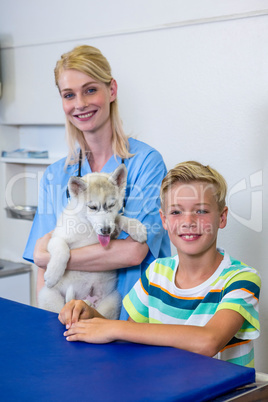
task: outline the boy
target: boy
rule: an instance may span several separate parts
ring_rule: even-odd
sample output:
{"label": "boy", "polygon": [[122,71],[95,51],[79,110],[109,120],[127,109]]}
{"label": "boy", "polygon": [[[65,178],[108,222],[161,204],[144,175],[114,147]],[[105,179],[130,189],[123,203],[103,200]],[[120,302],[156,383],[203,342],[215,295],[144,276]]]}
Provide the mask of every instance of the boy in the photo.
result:
{"label": "boy", "polygon": [[187,162],[179,164],[167,174],[161,185],[161,208],[160,213],[163,225],[177,250],[177,256],[155,260],[146,271],[124,299],[123,304],[129,314],[128,321],[114,321],[103,319],[98,312],[81,301],[72,301],[65,306],[59,316],[60,321],[66,325],[67,330],[64,334],[69,341],[79,340],[96,343],[103,343],[119,340],[155,345],[176,347],[250,367],[254,367],[254,357],[253,340],[259,336],[258,302],[261,283],[257,271],[230,257],[222,250],[216,248],[218,229],[226,227],[228,210],[225,204],[227,188],[224,178],[213,169],[195,162]]}

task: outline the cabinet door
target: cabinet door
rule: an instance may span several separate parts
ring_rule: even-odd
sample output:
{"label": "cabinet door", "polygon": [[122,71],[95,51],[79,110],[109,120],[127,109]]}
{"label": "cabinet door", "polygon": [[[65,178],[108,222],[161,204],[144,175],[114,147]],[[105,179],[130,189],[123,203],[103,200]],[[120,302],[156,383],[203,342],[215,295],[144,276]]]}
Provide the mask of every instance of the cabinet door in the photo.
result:
{"label": "cabinet door", "polygon": [[25,273],[21,274],[4,277],[0,277],[0,297],[4,298],[29,305],[31,304],[30,277],[30,273]]}
{"label": "cabinet door", "polygon": [[54,52],[49,46],[43,46],[39,47],[11,48],[1,50],[2,84],[2,96],[0,100],[0,123],[5,124],[64,124],[64,115],[62,110],[60,97],[54,82],[54,67],[57,59],[60,53],[59,50]]}

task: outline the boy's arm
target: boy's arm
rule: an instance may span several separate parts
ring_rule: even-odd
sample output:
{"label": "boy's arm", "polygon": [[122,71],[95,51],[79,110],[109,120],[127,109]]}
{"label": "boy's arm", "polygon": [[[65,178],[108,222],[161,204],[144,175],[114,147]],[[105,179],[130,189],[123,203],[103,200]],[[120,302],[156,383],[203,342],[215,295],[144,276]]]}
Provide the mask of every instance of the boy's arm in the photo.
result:
{"label": "boy's arm", "polygon": [[170,346],[213,357],[226,345],[243,325],[244,319],[240,314],[232,310],[219,310],[208,323],[203,327],[184,325],[162,324],[134,323],[130,318],[129,321],[117,321],[95,318],[88,320],[83,320],[73,324],[69,330],[64,333],[68,341],[84,341],[90,343],[106,343],[119,340],[158,346]]}

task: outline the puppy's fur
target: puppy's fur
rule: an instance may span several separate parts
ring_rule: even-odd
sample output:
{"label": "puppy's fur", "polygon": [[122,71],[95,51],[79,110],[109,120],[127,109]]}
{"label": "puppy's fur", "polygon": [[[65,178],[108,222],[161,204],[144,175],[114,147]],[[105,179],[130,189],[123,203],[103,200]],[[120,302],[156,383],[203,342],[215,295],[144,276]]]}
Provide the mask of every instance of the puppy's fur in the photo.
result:
{"label": "puppy's fur", "polygon": [[44,276],[45,280],[45,285],[39,293],[38,302],[40,308],[59,313],[65,303],[73,299],[87,299],[105,318],[117,319],[119,315],[121,306],[121,297],[116,289],[117,279],[116,271],[93,272],[65,271],[67,263],[70,257],[70,250],[100,242],[103,247],[108,245],[110,238],[115,238],[122,230],[126,232],[135,240],[142,243],[147,240],[146,228],[137,219],[131,219],[119,214],[122,207],[125,193],[127,170],[123,163],[112,174],[98,173],[90,173],[81,178],[72,176],[69,181],[68,186],[71,197],[71,201],[61,215],[48,246],[48,250],[51,256]]}

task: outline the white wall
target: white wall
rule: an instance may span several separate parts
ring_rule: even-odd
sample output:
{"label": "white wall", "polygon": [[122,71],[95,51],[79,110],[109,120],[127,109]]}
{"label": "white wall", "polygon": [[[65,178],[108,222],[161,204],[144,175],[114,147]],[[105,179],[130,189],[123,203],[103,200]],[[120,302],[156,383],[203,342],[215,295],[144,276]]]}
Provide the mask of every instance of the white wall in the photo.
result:
{"label": "white wall", "polygon": [[[43,6],[38,2],[27,0],[20,2],[13,0],[3,0],[0,18],[0,34],[3,86],[3,95],[0,101],[0,117],[3,123],[30,124],[38,125],[28,130],[22,127],[19,134],[20,145],[34,141],[33,146],[44,146],[44,137],[52,149],[51,133],[64,121],[57,92],[53,80],[53,68],[60,54],[79,44],[85,43],[99,47],[111,63],[114,75],[119,85],[119,103],[126,132],[130,133],[160,150],[169,169],[182,160],[195,159],[213,166],[225,176],[229,185],[229,205],[230,211],[228,227],[220,233],[219,244],[228,250],[231,255],[257,268],[262,275],[261,315],[262,334],[256,345],[256,366],[258,370],[268,372],[268,294],[267,290],[268,274],[266,269],[267,251],[268,220],[264,212],[268,199],[266,178],[268,171],[266,159],[268,118],[268,0],[239,0],[235,1],[195,0],[182,1],[178,0],[131,1],[121,0],[96,2],[79,0],[74,5],[70,0],[46,1]],[[0,232],[1,243],[0,248],[1,258],[13,242]],[[7,128],[4,124],[0,128],[0,148],[5,147]],[[19,258],[18,248],[14,247],[14,254]],[[39,130],[39,124],[55,124],[44,126]],[[25,238],[29,228],[25,226]]]}

